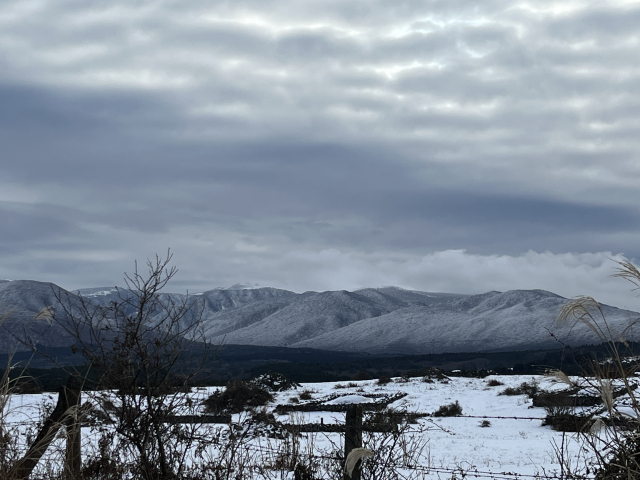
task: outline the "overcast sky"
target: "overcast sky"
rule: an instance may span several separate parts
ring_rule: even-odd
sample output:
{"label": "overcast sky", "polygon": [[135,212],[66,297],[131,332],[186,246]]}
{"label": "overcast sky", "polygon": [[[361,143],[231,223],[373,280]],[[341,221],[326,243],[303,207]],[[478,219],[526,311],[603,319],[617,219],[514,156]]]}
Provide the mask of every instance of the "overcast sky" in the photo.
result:
{"label": "overcast sky", "polygon": [[0,277],[52,281],[66,288],[116,285],[137,261],[172,248],[179,273],[168,290],[195,292],[241,282],[303,291],[395,285],[413,289],[467,293],[537,287],[566,296],[589,294],[604,302],[640,310],[640,300],[624,281],[610,278],[619,255],[640,260],[640,1],[527,1],[389,0],[168,1],[2,0],[0,12]]}

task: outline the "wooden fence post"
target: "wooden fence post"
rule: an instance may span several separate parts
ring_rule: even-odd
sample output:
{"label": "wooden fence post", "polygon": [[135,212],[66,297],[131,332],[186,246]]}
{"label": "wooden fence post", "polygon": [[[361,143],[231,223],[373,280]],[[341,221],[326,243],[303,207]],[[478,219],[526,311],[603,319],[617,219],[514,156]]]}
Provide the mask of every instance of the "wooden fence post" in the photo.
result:
{"label": "wooden fence post", "polygon": [[[61,388],[56,406],[49,418],[44,423],[35,440],[23,458],[14,465],[9,473],[8,478],[18,480],[27,480],[31,473],[54,438],[62,423],[73,419],[66,418],[69,413],[70,407],[78,408],[80,397],[81,383],[77,377],[70,376],[66,386]],[[75,446],[70,449],[74,452],[72,462],[76,470],[71,470],[65,463],[64,474],[65,479],[79,478],[80,468],[80,435],[78,431],[71,442]],[[69,460],[69,438],[67,444],[67,463]],[[69,427],[73,430],[76,427]]]}
{"label": "wooden fence post", "polygon": [[[346,412],[345,427],[345,463],[350,452],[355,448],[362,448],[362,420],[363,410],[362,405],[354,404],[349,406]],[[357,464],[350,477],[348,475],[345,470],[344,476],[344,480],[361,480],[360,469],[360,464]]]}

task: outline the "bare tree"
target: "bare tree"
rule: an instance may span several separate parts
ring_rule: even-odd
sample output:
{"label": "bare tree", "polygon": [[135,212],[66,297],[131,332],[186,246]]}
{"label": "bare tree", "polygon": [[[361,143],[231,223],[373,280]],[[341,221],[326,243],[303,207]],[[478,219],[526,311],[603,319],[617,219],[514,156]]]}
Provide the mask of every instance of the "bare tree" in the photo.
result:
{"label": "bare tree", "polygon": [[176,268],[169,266],[172,256],[169,250],[166,256],[147,261],[148,270],[145,275],[139,272],[137,262],[133,274],[125,276],[126,289],[118,289],[117,300],[105,305],[99,305],[81,296],[77,300],[61,290],[56,293],[61,307],[55,319],[75,340],[73,347],[83,354],[96,381],[97,414],[111,424],[103,428],[102,448],[109,451],[92,461],[93,469],[119,458],[119,469],[137,478],[154,479],[179,478],[186,467],[186,455],[197,439],[193,426],[178,425],[170,420],[193,404],[187,393],[207,358],[208,348],[202,329],[202,306],[188,295],[179,300],[160,292],[177,272]]}

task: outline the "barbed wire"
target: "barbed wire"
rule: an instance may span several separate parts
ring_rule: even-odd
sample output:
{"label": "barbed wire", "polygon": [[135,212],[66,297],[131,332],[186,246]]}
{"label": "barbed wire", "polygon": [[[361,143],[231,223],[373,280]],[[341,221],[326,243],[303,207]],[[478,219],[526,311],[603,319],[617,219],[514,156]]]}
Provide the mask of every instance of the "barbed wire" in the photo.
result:
{"label": "barbed wire", "polygon": [[37,426],[38,422],[37,420],[33,420],[29,421],[28,420],[20,421],[9,421],[11,420],[2,422],[5,425],[18,425],[33,426]]}
{"label": "barbed wire", "polygon": [[[385,462],[385,466],[390,468],[421,472],[426,475],[431,474],[445,474],[451,476],[469,477],[502,480],[532,479],[539,480],[566,480],[567,475],[533,474],[527,474],[515,472],[502,471],[480,470],[473,466],[466,468],[459,466],[452,468],[442,466],[438,467],[426,465],[399,463],[393,462]],[[317,454],[300,445],[296,446],[289,444],[278,448],[252,443],[240,447],[244,452],[267,455],[271,455],[277,458],[287,458],[293,460],[304,458],[319,460],[327,460],[333,462],[344,462],[344,455]],[[467,418],[501,420],[544,420],[544,417],[532,417],[485,415],[460,415],[446,418]],[[31,426],[38,422],[31,420],[5,420],[5,425]],[[419,415],[426,417],[429,422],[436,423],[431,415],[417,413]],[[422,430],[409,428],[405,433],[418,432]],[[408,415],[417,415],[414,411]],[[591,480],[590,478],[581,477],[585,480]]]}
{"label": "barbed wire", "polygon": [[[477,415],[459,415],[448,417],[434,417],[425,415],[425,416],[421,418],[427,418],[433,421],[436,419],[449,418],[465,418],[488,419],[520,420],[539,420],[541,421],[546,419],[546,417],[531,417],[509,416],[499,416]],[[33,420],[22,420],[18,421],[10,420],[5,420],[3,423],[7,425],[32,425],[38,422]],[[220,425],[224,425],[227,423],[220,423]],[[414,415],[414,413],[410,413],[409,415]],[[417,415],[423,415],[418,413]],[[236,421],[231,423],[237,423]],[[340,425],[337,422],[336,425]],[[326,424],[329,425],[334,425],[332,424]]]}
{"label": "barbed wire", "polygon": [[480,416],[468,415],[458,415],[457,417],[462,418],[466,418],[489,419],[500,419],[523,420],[545,420],[547,417],[531,417],[509,416],[488,416],[484,415]]}
{"label": "barbed wire", "polygon": [[447,418],[467,418],[490,419],[500,419],[523,420],[545,420],[547,417],[538,417],[516,416],[500,416],[478,415],[464,415],[464,414],[441,417],[436,417],[429,413],[419,412],[406,412],[392,412],[391,415],[405,415],[409,417],[414,416],[418,418],[438,419]]}
{"label": "barbed wire", "polygon": [[[474,465],[467,468],[460,467],[450,468],[442,466],[438,467],[429,465],[409,464],[393,462],[384,462],[387,467],[423,472],[425,474],[445,474],[455,476],[493,479],[498,480],[513,480],[524,479],[547,480],[566,480],[568,475],[528,474],[506,471],[479,470]],[[302,445],[295,446],[290,443],[277,448],[253,443],[248,443],[239,448],[245,451],[272,455],[277,458],[327,460],[335,462],[344,462],[344,455],[335,455],[312,453]],[[8,422],[17,425],[33,425],[33,422],[23,421]],[[470,418],[502,418],[511,419],[512,417],[466,416]],[[582,480],[591,480],[595,477],[581,477]],[[539,418],[525,417],[523,418],[529,420]]]}
{"label": "barbed wire", "polygon": [[[401,464],[394,462],[386,462],[385,465],[394,468],[421,471],[427,474],[432,473],[440,473],[464,476],[471,476],[475,478],[489,478],[499,480],[530,479],[543,480],[567,480],[568,475],[551,475],[547,473],[541,474],[527,474],[507,471],[497,472],[486,470],[479,470],[474,466],[466,468],[460,467],[453,468],[429,466],[413,464]],[[336,461],[340,462],[345,460],[343,456],[335,455],[326,455],[310,454],[303,448],[291,448],[292,451],[285,451],[260,445],[246,445],[246,450],[255,451],[259,451],[263,453],[273,454],[279,457],[316,459]],[[580,476],[581,480],[593,480],[594,477]]]}

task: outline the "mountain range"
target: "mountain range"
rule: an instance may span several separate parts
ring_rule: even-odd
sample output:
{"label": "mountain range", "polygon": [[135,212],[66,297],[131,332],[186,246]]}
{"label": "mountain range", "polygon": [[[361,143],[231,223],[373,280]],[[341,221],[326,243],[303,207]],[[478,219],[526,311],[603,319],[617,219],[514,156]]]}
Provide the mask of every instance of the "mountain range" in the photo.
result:
{"label": "mountain range", "polygon": [[[553,293],[541,290],[492,291],[477,295],[467,295],[413,291],[394,287],[370,288],[353,291],[335,291],[298,293],[274,288],[249,288],[240,285],[224,289],[220,288],[193,295],[161,293],[162,300],[177,302],[187,300],[202,316],[204,330],[208,340],[215,344],[269,346],[322,349],[335,351],[400,354],[425,354],[449,352],[509,351],[542,348],[557,348],[562,343],[574,346],[601,342],[591,329],[582,324],[558,326],[556,320],[567,299]],[[91,288],[69,292],[53,284],[26,280],[0,281],[0,319],[5,317],[0,336],[0,353],[22,348],[19,338],[28,338],[30,342],[54,347],[70,345],[73,339],[62,329],[48,318],[33,319],[47,306],[60,313],[60,301],[70,304],[80,301],[80,297],[89,302],[104,305],[130,293],[123,289],[109,288]],[[640,337],[633,328],[634,322],[640,317],[639,313],[604,305],[602,309],[613,333],[635,341]]]}

